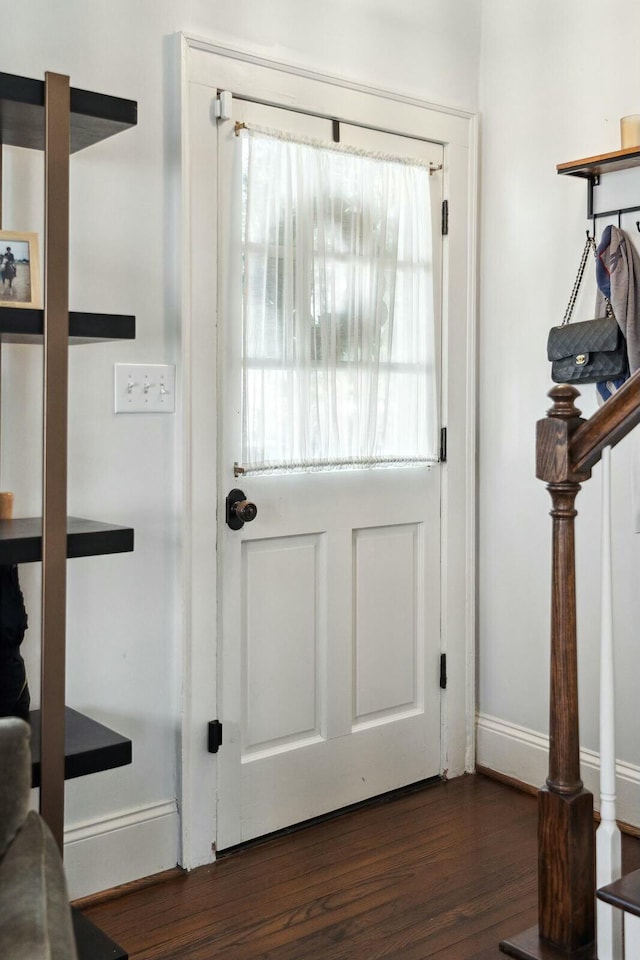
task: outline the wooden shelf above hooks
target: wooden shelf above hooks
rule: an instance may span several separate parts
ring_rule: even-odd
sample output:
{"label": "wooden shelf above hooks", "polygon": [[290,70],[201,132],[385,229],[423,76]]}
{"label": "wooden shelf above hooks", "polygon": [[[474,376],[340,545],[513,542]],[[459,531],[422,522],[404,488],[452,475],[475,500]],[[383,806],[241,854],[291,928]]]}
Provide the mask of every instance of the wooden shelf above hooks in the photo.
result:
{"label": "wooden shelf above hooks", "polygon": [[589,179],[605,173],[636,167],[640,167],[640,147],[631,147],[578,160],[557,164],[557,174],[580,177]]}

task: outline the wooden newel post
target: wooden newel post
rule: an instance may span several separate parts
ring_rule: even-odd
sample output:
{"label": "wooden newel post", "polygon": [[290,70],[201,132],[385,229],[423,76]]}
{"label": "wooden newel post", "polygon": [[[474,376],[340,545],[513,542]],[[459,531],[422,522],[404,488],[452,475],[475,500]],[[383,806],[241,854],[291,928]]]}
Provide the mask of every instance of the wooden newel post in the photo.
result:
{"label": "wooden newel post", "polygon": [[539,886],[538,925],[499,945],[502,951],[517,960],[595,960],[595,846],[592,795],[584,789],[580,778],[574,526],[576,497],[581,483],[591,477],[591,468],[599,461],[605,448],[614,446],[640,423],[640,369],[585,422],[573,403],[579,392],[570,385],[557,385],[548,393],[554,402],[545,419],[537,422],[536,476],[546,482],[552,499],[553,537],[551,631],[550,733],[549,774],[544,788],[539,793],[538,868]]}
{"label": "wooden newel post", "polygon": [[[576,516],[575,501],[582,481],[589,478],[590,470],[574,471],[570,459],[570,439],[583,422],[574,403],[579,391],[568,385],[558,385],[548,393],[554,402],[546,417],[537,423],[536,476],[546,482],[552,501],[552,568],[549,774],[545,786],[539,791],[538,854],[538,926],[515,939],[500,944],[502,951],[516,958],[570,957],[577,951],[580,957],[593,955],[591,949],[595,943],[595,854],[592,795],[584,789],[580,776],[576,612],[574,520]],[[545,944],[554,946],[557,950],[551,955]]]}
{"label": "wooden newel post", "polygon": [[571,436],[583,421],[573,402],[579,393],[572,386],[555,386],[548,395],[555,401],[546,418],[537,424],[537,476],[547,482],[552,501],[552,570],[549,776],[539,795],[538,879],[539,887],[539,935],[568,954],[595,942],[595,855],[592,795],[584,789],[580,776],[574,520],[576,515],[575,499],[580,489],[580,482],[589,478],[590,470],[575,474],[568,454]]}
{"label": "wooden newel post", "polygon": [[574,507],[575,498],[580,490],[580,483],[550,483],[547,487],[552,499],[552,509],[550,514],[553,519],[552,552],[551,638],[550,691],[550,729],[549,772],[546,783],[551,792],[570,796],[582,789],[579,764],[579,734],[577,702],[577,649],[574,518],[578,514]]}

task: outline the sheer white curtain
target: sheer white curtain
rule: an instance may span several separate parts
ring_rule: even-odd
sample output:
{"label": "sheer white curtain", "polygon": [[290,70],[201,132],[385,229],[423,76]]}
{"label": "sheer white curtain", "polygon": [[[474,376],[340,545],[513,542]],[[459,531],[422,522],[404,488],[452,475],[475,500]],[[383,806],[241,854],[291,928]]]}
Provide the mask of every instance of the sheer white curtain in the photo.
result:
{"label": "sheer white curtain", "polygon": [[247,472],[436,461],[437,418],[429,166],[290,138],[268,131],[252,129],[243,132],[243,466]]}

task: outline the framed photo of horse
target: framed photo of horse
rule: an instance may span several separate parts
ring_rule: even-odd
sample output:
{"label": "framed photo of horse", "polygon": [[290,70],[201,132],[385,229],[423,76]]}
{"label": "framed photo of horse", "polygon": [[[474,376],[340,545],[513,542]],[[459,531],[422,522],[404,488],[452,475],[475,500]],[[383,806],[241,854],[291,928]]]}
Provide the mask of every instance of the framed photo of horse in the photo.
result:
{"label": "framed photo of horse", "polygon": [[34,233],[0,230],[0,307],[35,308],[42,308],[38,235]]}

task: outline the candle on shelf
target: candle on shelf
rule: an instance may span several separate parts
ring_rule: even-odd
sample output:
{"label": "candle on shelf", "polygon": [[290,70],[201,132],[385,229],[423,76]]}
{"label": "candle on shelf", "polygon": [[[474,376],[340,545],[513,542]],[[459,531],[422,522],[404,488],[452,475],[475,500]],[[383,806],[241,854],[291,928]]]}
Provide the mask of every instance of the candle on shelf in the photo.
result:
{"label": "candle on shelf", "polygon": [[13,513],[13,506],[14,496],[13,492],[0,492],[0,519],[12,519]]}
{"label": "candle on shelf", "polygon": [[633,147],[640,147],[640,115],[630,115],[620,118],[620,125],[621,145],[622,149]]}

